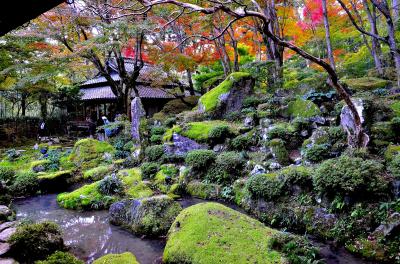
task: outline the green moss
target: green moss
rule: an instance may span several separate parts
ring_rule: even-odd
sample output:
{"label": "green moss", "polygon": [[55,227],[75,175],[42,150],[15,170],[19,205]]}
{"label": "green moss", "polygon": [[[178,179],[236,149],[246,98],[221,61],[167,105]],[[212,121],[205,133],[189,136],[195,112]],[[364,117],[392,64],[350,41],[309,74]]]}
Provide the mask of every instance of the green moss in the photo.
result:
{"label": "green moss", "polygon": [[234,72],[229,75],[222,83],[202,96],[199,100],[204,107],[206,112],[209,112],[214,110],[218,107],[219,101],[219,97],[224,94],[228,93],[231,89],[235,82],[237,82],[244,78],[250,77],[250,73],[240,72]]}
{"label": "green moss", "polygon": [[190,181],[192,182],[188,183],[186,189],[187,193],[194,197],[200,198],[203,199],[217,199],[219,196],[220,191],[221,187],[217,184],[205,183],[198,181]]}
{"label": "green moss", "polygon": [[394,112],[397,117],[400,117],[400,101],[397,101],[393,103],[390,106],[390,107]]}
{"label": "green moss", "polygon": [[231,123],[223,121],[217,120],[211,120],[213,121],[196,122],[188,123],[180,134],[189,138],[197,141],[202,142],[208,141],[209,137],[211,131],[217,127],[225,126],[229,127],[230,131],[234,134],[238,134],[238,127],[235,125]]}
{"label": "green moss", "polygon": [[399,153],[400,153],[400,145],[389,145],[386,150],[384,156],[385,156],[385,160],[389,162],[393,159],[393,157]]}
{"label": "green moss", "polygon": [[352,244],[348,243],[346,247],[349,251],[355,254],[358,254],[365,258],[370,259],[372,259],[378,261],[384,261],[385,259],[385,254],[384,245],[383,245],[376,240],[371,240],[364,238],[357,240],[356,242]]}
{"label": "green moss", "polygon": [[46,260],[40,261],[35,262],[35,264],[84,264],[84,262],[78,259],[73,255],[69,253],[65,252],[57,251],[48,257]]}
{"label": "green moss", "polygon": [[389,83],[390,85],[390,81],[373,77],[364,77],[360,78],[348,79],[341,80],[351,88],[356,90],[367,91],[376,89],[381,88],[385,88]]}
{"label": "green moss", "polygon": [[97,259],[92,263],[94,264],[139,264],[139,263],[136,259],[136,258],[133,254],[129,252],[124,252],[126,253],[118,254],[109,254]]}
{"label": "green moss", "polygon": [[111,203],[115,201],[115,197],[109,196],[105,196],[100,193],[98,189],[100,182],[100,180],[91,184],[85,185],[78,189],[72,192],[68,193],[62,193],[57,196],[57,201],[60,206],[69,209],[76,209],[80,210],[85,209],[100,209],[107,208]]}
{"label": "green moss", "polygon": [[266,227],[258,221],[238,212],[217,203],[202,203],[187,208],[180,213],[171,227],[168,236],[168,241],[163,256],[164,263],[190,263],[194,264],[223,263],[239,264],[244,263],[285,263],[283,257],[276,251],[270,249],[270,237],[278,231]]}
{"label": "green moss", "polygon": [[103,141],[98,141],[93,139],[87,138],[88,139],[83,139],[76,142],[72,152],[69,158],[69,160],[73,162],[76,166],[83,168],[81,169],[86,169],[93,168],[98,166],[102,163],[106,161],[104,158],[105,153],[113,154],[115,151],[114,147],[108,143]]}
{"label": "green moss", "polygon": [[33,170],[36,167],[40,166],[44,166],[45,167],[48,163],[49,165],[50,161],[46,159],[42,159],[44,160],[40,160],[32,161],[29,166],[31,167],[29,168]]}
{"label": "green moss", "polygon": [[124,191],[127,197],[134,198],[150,197],[153,193],[153,192],[142,180],[140,169],[136,168],[132,168],[134,169],[130,169],[122,170],[118,172],[118,176],[120,177],[125,189]]}
{"label": "green moss", "polygon": [[278,162],[283,165],[287,165],[289,162],[289,154],[285,147],[283,140],[279,139],[272,139],[269,143],[269,145],[273,154],[277,161]]}
{"label": "green moss", "polygon": [[65,179],[71,177],[72,175],[72,171],[70,170],[62,170],[64,171],[60,171],[48,173],[38,173],[38,179],[41,180],[56,180],[61,178]]}
{"label": "green moss", "polygon": [[257,198],[263,198],[267,200],[271,200],[278,197],[282,194],[284,185],[284,181],[280,178],[278,174],[274,173],[269,173],[267,174],[260,174],[254,175],[250,177],[246,184],[247,188],[252,196],[252,197]]}
{"label": "green moss", "polygon": [[178,133],[179,134],[182,130],[181,126],[175,125],[174,126],[166,131],[164,135],[163,140],[164,141],[166,142],[171,141],[172,137],[174,133]]}
{"label": "green moss", "polygon": [[288,114],[292,116],[293,117],[300,117],[307,118],[320,115],[322,113],[321,112],[317,105],[312,102],[312,101],[300,99],[296,99],[298,100],[293,101],[288,104]]}
{"label": "green moss", "polygon": [[103,178],[109,173],[112,171],[112,166],[106,165],[102,165],[85,171],[83,174],[83,178],[86,180],[99,180]]}

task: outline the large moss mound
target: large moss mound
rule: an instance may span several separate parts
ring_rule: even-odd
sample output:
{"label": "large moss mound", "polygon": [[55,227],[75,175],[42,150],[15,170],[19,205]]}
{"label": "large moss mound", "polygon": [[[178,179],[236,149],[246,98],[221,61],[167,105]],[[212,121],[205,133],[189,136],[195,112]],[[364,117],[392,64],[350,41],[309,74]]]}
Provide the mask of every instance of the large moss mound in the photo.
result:
{"label": "large moss mound", "polygon": [[200,97],[199,101],[206,112],[215,111],[218,106],[221,100],[221,97],[225,94],[229,93],[232,88],[234,84],[238,82],[244,78],[246,78],[250,77],[250,73],[240,72],[236,72],[232,73],[219,85],[205,94],[201,97]]}
{"label": "large moss mound", "polygon": [[270,249],[270,239],[273,234],[278,232],[266,227],[258,221],[222,205],[217,203],[202,203],[190,207],[182,211],[178,216],[169,231],[167,244],[164,252],[163,259],[164,263],[191,263],[195,264],[222,263],[228,263],[232,264],[237,263],[285,263],[284,258],[276,251]]}
{"label": "large moss mound", "polygon": [[139,263],[136,259],[136,258],[133,254],[129,252],[124,252],[126,253],[118,254],[109,254],[102,257],[94,261],[93,264],[139,264]]}
{"label": "large moss mound", "polygon": [[73,150],[69,158],[75,165],[83,169],[87,169],[96,167],[100,164],[106,161],[106,153],[113,154],[115,150],[112,145],[106,142],[87,138],[88,139],[83,139],[76,142],[74,146]]}
{"label": "large moss mound", "polygon": [[293,117],[300,117],[307,118],[319,115],[321,114],[321,112],[317,105],[315,104],[311,101],[307,100],[298,99],[294,101],[293,101],[288,104],[288,113]]}
{"label": "large moss mound", "polygon": [[364,77],[360,78],[347,79],[341,80],[346,84],[352,89],[365,91],[388,87],[387,86],[390,84],[390,81],[374,77]]}

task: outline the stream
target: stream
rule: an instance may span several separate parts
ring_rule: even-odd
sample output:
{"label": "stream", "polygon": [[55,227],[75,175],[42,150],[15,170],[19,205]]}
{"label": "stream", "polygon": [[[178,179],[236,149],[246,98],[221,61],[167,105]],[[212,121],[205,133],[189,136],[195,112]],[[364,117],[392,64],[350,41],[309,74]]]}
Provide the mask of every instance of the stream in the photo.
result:
{"label": "stream", "polygon": [[[115,253],[122,253],[128,251],[133,253],[141,264],[150,264],[159,263],[165,246],[165,239],[159,239],[141,238],[116,226],[109,224],[108,215],[108,211],[81,211],[67,210],[59,207],[56,201],[56,194],[47,194],[23,199],[18,199],[13,202],[13,207],[16,211],[18,220],[25,219],[29,219],[36,222],[47,220],[53,221],[60,225],[63,232],[63,236],[65,244],[70,247],[70,251],[79,258],[83,260],[87,263],[91,263],[96,259],[106,254]],[[315,243],[321,247],[322,255],[328,264],[364,264],[369,263],[355,257],[342,248],[336,249],[332,248],[329,244]],[[184,198],[179,203],[185,208],[201,202],[206,202],[204,200],[193,198]],[[227,205],[236,210],[243,212],[237,206]]]}

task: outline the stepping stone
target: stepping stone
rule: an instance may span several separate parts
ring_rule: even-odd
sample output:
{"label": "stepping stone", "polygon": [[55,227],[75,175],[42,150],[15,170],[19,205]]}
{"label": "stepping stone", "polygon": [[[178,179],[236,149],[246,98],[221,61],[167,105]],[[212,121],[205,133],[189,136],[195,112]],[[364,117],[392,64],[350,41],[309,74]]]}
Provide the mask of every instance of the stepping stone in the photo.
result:
{"label": "stepping stone", "polygon": [[10,244],[6,243],[1,243],[0,241],[0,256],[2,256],[7,253],[10,249]]}
{"label": "stepping stone", "polygon": [[0,242],[7,242],[12,235],[16,232],[16,228],[13,227],[11,228],[6,229],[0,233]]}
{"label": "stepping stone", "polygon": [[0,220],[3,219],[5,219],[12,214],[12,212],[7,206],[1,205],[0,206]]}
{"label": "stepping stone", "polygon": [[11,258],[4,259],[0,258],[0,264],[17,264],[18,262]]}
{"label": "stepping stone", "polygon": [[14,222],[6,222],[2,224],[0,224],[0,232],[8,228],[12,227],[16,225],[16,221],[12,221]]}

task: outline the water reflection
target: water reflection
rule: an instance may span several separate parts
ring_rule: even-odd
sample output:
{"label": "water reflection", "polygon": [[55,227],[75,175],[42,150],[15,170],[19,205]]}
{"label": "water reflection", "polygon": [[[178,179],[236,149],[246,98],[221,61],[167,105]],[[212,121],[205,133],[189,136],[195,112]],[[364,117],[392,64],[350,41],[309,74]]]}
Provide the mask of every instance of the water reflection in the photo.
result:
{"label": "water reflection", "polygon": [[50,220],[59,224],[62,227],[65,244],[69,246],[72,252],[81,259],[89,263],[100,256],[111,253],[120,253],[129,251],[136,255],[139,262],[143,264],[151,264],[158,258],[162,256],[162,252],[165,245],[165,241],[157,239],[141,239],[126,231],[109,224],[107,211],[101,211],[79,212],[60,208],[56,202],[56,195],[50,194],[15,201],[14,206],[17,212],[17,219],[27,218],[36,221]]}

